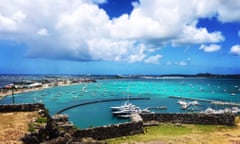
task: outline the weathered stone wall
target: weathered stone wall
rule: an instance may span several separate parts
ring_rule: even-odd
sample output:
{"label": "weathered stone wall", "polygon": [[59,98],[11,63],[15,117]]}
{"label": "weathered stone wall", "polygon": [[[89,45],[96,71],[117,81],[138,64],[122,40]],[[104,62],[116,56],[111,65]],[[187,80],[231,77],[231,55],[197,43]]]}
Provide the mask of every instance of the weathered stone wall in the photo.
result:
{"label": "weathered stone wall", "polygon": [[8,104],[0,105],[0,112],[25,112],[36,111],[41,110],[39,109],[45,110],[45,108],[44,104],[38,103],[34,103],[36,104]]}
{"label": "weathered stone wall", "polygon": [[151,121],[168,122],[176,123],[197,124],[206,124],[227,125],[231,126],[235,124],[235,116],[231,114],[166,114],[144,114],[138,115],[132,116],[132,122],[125,123],[105,126],[86,129],[80,130],[76,130],[73,128],[63,133],[59,132],[57,124],[55,120],[50,117],[45,109],[44,104],[16,104],[12,105],[0,105],[0,112],[9,112],[32,111],[37,111],[41,109],[45,111],[48,118],[48,121],[46,127],[42,128],[36,133],[35,132],[25,136],[23,139],[24,143],[28,144],[36,143],[40,143],[46,141],[50,141],[53,143],[59,143],[71,142],[79,142],[82,138],[91,137],[96,140],[100,140],[130,135],[144,133],[143,128],[143,122]]}
{"label": "weathered stone wall", "polygon": [[232,114],[141,114],[141,116],[144,122],[149,121],[153,121],[166,122],[179,123],[194,124],[205,124],[222,125],[226,125],[231,126],[235,124],[235,116]]}
{"label": "weathered stone wall", "polygon": [[75,131],[73,135],[73,137],[79,138],[90,137],[91,137],[97,140],[101,140],[111,138],[124,136],[136,134],[143,133],[143,124],[140,120],[139,122],[131,122],[119,124],[112,125],[100,127],[86,129],[80,130]]}

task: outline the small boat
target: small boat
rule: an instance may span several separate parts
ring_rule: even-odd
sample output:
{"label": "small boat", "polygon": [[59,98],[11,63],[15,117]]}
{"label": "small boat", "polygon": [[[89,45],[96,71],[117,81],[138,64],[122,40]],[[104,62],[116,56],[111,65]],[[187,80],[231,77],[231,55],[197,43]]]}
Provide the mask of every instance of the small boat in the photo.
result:
{"label": "small boat", "polygon": [[183,104],[182,106],[181,104],[181,109],[185,110],[190,106],[187,104]]}
{"label": "small boat", "polygon": [[182,100],[178,100],[178,102],[176,102],[180,105],[184,105],[188,103]]}
{"label": "small boat", "polygon": [[185,110],[189,108],[191,106],[195,106],[199,105],[199,102],[198,101],[194,101],[188,102],[181,100],[180,99],[177,103],[181,106],[181,109]]}
{"label": "small boat", "polygon": [[137,106],[128,102],[125,102],[124,105],[113,107],[109,107],[112,109],[112,113],[113,115],[118,117],[121,118],[127,118],[131,117],[132,114],[140,113],[144,112],[142,113],[150,113],[150,112],[147,108],[143,110],[142,110]]}
{"label": "small boat", "polygon": [[112,112],[112,114],[117,115],[130,114],[138,111],[132,110],[122,110],[120,111],[116,111]]}
{"label": "small boat", "polygon": [[232,112],[233,114],[237,114],[240,113],[240,109],[237,107],[232,107]]}
{"label": "small boat", "polygon": [[124,115],[119,115],[116,117],[123,118],[130,118],[131,116],[131,114],[122,114]]}
{"label": "small boat", "polygon": [[202,113],[207,114],[211,114],[216,113],[216,110],[215,110],[211,108],[207,108],[205,111],[199,112]]}
{"label": "small boat", "polygon": [[[111,113],[114,115],[121,118],[128,118],[132,115],[130,114],[140,113],[143,111],[140,108],[133,104],[129,102],[129,95],[128,93],[128,98],[126,102],[122,105],[120,106],[110,107],[113,112]],[[146,109],[145,111],[147,111]]]}
{"label": "small boat", "polygon": [[141,113],[150,113],[152,112],[148,109],[150,108],[146,108],[142,110],[141,109]]}
{"label": "small boat", "polygon": [[131,117],[132,113],[133,114],[141,113],[141,110],[139,109],[123,109],[125,110],[117,111],[112,112],[112,114],[120,118],[127,118]]}
{"label": "small boat", "polygon": [[76,92],[72,92],[72,94],[76,94]]}
{"label": "small boat", "polygon": [[196,106],[194,105],[199,105],[199,102],[197,101],[193,101],[188,103],[190,105]]}

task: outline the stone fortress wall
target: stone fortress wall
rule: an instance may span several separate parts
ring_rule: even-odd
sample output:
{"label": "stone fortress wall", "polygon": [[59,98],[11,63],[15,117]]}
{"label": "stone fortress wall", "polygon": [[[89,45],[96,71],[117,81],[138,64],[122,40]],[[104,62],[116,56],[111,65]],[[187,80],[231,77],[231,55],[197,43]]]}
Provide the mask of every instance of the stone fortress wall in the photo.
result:
{"label": "stone fortress wall", "polygon": [[45,110],[45,105],[41,103],[35,103],[33,104],[6,104],[0,105],[0,112],[27,112],[36,111],[41,110],[39,109]]}
{"label": "stone fortress wall", "polygon": [[144,122],[149,121],[157,121],[163,123],[176,123],[191,124],[195,124],[214,125],[222,125],[233,126],[235,123],[235,115],[231,114],[210,114],[192,113],[188,113],[184,114],[176,113],[177,114],[171,113],[164,113],[160,114],[155,113],[151,114],[142,114],[140,115],[142,118]]}
{"label": "stone fortress wall", "polygon": [[[172,123],[195,124],[201,124],[222,125],[233,126],[235,123],[235,115],[231,114],[204,114],[194,113],[182,114],[164,113],[160,114],[154,113],[149,114],[142,114],[138,115],[138,114],[132,116],[132,121],[124,123],[104,126],[85,129],[75,129],[73,125],[72,127],[67,126],[67,130],[63,133],[56,130],[60,127],[64,129],[65,128],[58,124],[53,118],[49,117],[49,120],[45,128],[40,130],[42,131],[42,134],[31,134],[26,138],[31,144],[32,140],[41,142],[44,141],[37,138],[43,135],[47,135],[52,134],[47,138],[53,138],[47,143],[57,143],[66,142],[70,140],[77,140],[81,139],[85,137],[91,137],[97,140],[102,140],[111,138],[144,133],[144,129],[143,128],[145,123],[149,121],[156,121],[162,123]],[[0,112],[12,112],[29,111],[33,111],[46,110],[44,104],[22,104],[4,105],[0,105]]]}

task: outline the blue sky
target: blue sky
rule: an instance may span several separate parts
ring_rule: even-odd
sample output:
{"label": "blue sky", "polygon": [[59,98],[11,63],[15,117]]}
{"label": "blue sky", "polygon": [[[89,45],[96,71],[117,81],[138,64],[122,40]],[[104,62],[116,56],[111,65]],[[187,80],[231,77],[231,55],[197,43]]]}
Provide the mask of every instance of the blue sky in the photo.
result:
{"label": "blue sky", "polygon": [[0,73],[5,74],[187,74],[204,73],[206,72],[220,74],[240,74],[240,2],[237,0],[190,0],[150,0],[70,0],[34,0],[36,1],[28,0],[23,1],[15,0],[0,0]]}

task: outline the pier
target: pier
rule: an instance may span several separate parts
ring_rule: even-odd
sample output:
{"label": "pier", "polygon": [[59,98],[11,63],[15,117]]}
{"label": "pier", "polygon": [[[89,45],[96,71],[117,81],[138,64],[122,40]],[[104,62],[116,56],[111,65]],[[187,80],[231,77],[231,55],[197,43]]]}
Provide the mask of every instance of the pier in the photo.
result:
{"label": "pier", "polygon": [[61,110],[56,113],[57,114],[59,114],[70,109],[80,106],[92,104],[96,103],[107,102],[116,101],[131,100],[149,100],[151,99],[147,97],[143,98],[135,97],[131,97],[133,98],[118,98],[108,99],[104,99],[92,101],[85,102],[78,104],[70,106]]}
{"label": "pier", "polygon": [[197,101],[208,102],[212,104],[219,105],[223,105],[236,106],[240,106],[240,103],[236,103],[223,101],[213,100],[206,99],[196,98],[183,97],[177,96],[169,96],[169,98],[180,99],[188,100]]}

